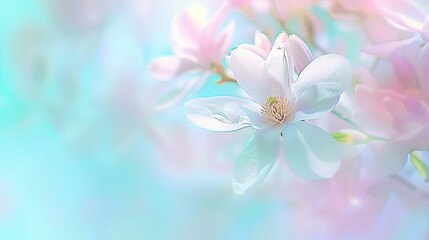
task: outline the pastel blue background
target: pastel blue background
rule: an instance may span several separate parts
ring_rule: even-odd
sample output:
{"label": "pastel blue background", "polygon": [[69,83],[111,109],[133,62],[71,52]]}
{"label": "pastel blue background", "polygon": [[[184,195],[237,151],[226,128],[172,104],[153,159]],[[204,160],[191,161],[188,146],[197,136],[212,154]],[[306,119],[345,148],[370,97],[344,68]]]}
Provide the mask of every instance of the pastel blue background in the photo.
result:
{"label": "pastel blue background", "polygon": [[[189,151],[188,158],[200,158],[201,163],[176,170],[162,162],[170,150],[151,137],[151,132],[190,128],[207,138],[212,134],[194,127],[186,121],[181,107],[155,117],[145,115],[144,101],[150,98],[148,88],[153,85],[146,71],[147,65],[154,57],[171,53],[169,36],[171,19],[175,10],[188,3],[167,1],[119,1],[100,25],[89,30],[63,21],[54,15],[47,1],[5,1],[0,2],[0,213],[0,239],[204,239],[211,238],[234,239],[242,238],[246,239],[281,236],[282,232],[272,230],[287,225],[282,203],[269,196],[239,198],[232,193],[230,182],[232,167],[221,173],[211,173],[202,154],[195,157]],[[176,138],[172,144],[179,149],[186,146]],[[71,9],[76,18],[82,17],[77,9]],[[181,159],[171,159],[175,165],[181,165]],[[119,96],[114,94],[123,83]],[[206,94],[215,94],[206,89]],[[154,121],[158,127],[151,127]],[[140,3],[141,9],[135,9]],[[126,97],[131,91],[132,97]]]}

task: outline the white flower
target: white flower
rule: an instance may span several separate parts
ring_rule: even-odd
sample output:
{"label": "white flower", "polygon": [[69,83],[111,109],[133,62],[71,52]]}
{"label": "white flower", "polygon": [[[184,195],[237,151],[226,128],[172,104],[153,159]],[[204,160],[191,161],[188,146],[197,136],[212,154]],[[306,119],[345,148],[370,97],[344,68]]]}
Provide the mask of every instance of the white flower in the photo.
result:
{"label": "white flower", "polygon": [[349,84],[351,80],[351,70],[350,63],[341,56],[332,54],[324,55],[309,61],[303,69],[296,70],[299,74],[295,82],[294,77],[295,59],[305,59],[297,53],[306,54],[305,44],[291,44],[287,35],[283,33],[277,37],[273,46],[267,56],[259,46],[249,45],[243,45],[233,50],[228,61],[237,81],[241,87],[252,99],[246,99],[226,96],[194,99],[185,104],[186,113],[189,120],[201,127],[215,131],[232,131],[247,127],[251,127],[257,130],[249,139],[236,162],[233,179],[233,189],[237,194],[241,194],[248,188],[261,181],[271,170],[278,156],[279,147],[283,147],[289,167],[298,175],[309,179],[326,178],[333,176],[339,168],[341,158],[337,148],[337,144],[330,134],[320,128],[305,122],[305,120],[317,118],[331,111],[337,103],[340,95]]}

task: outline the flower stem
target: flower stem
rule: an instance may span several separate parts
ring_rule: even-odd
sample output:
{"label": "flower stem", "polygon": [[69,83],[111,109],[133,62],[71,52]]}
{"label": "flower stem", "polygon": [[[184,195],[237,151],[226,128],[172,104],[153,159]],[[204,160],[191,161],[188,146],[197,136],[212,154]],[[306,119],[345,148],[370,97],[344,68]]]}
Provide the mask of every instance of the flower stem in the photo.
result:
{"label": "flower stem", "polygon": [[344,121],[348,123],[354,127],[356,128],[357,126],[353,121],[343,114],[340,113],[336,110],[332,110],[331,112],[336,116]]}
{"label": "flower stem", "polygon": [[237,83],[236,79],[235,79],[231,77],[225,72],[225,68],[222,65],[218,64],[213,64],[212,67],[212,72],[219,75],[222,78],[216,83],[220,85],[228,82]]}
{"label": "flower stem", "polygon": [[356,123],[343,114],[342,114],[336,110],[333,110],[330,112],[336,116],[349,124],[353,127],[358,131],[364,134],[371,140],[378,140],[389,141],[390,139],[380,137],[372,135],[372,134],[367,133],[359,128]]}

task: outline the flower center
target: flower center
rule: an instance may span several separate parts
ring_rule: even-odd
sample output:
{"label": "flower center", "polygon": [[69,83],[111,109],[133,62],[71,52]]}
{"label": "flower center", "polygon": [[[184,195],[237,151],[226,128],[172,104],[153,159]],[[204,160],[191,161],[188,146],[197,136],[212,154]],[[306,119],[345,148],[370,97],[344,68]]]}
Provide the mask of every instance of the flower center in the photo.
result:
{"label": "flower center", "polygon": [[283,122],[291,115],[292,111],[286,98],[282,96],[270,96],[272,97],[268,97],[261,110],[262,114],[266,115],[270,122],[274,124],[282,123]]}

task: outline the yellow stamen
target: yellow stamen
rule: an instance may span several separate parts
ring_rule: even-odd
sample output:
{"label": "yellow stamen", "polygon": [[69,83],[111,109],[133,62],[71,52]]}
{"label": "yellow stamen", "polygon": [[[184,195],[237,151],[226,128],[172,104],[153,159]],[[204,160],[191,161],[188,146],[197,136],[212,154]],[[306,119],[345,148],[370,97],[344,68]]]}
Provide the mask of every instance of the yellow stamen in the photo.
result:
{"label": "yellow stamen", "polygon": [[292,111],[286,98],[282,96],[272,96],[268,98],[267,99],[261,110],[262,113],[267,116],[268,120],[274,124],[278,124],[283,122],[291,115]]}

